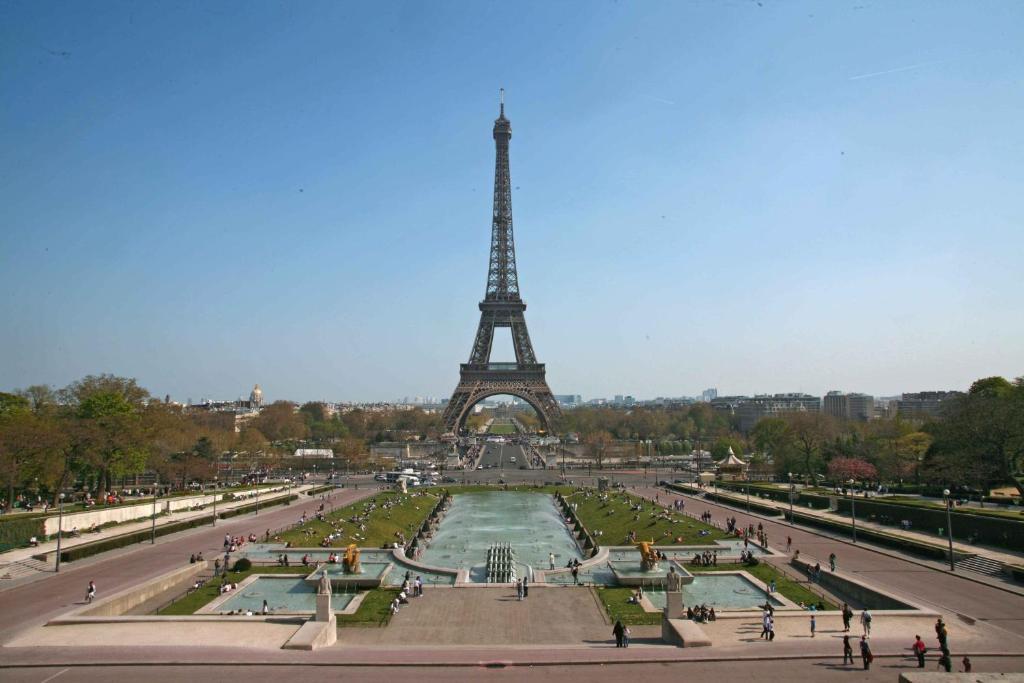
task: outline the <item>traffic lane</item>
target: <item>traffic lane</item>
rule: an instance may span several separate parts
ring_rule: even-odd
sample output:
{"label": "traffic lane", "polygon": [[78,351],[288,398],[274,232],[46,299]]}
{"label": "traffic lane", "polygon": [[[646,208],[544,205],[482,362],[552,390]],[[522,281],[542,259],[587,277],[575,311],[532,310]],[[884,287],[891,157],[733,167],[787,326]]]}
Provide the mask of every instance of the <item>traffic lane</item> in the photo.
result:
{"label": "traffic lane", "polygon": [[[323,501],[318,497],[304,497],[306,502],[295,501],[289,506],[277,506],[260,511],[259,515],[251,514],[218,521],[216,527],[211,526],[158,538],[156,545],[140,544],[82,561],[62,564],[60,573],[0,593],[0,643],[6,643],[24,629],[42,624],[51,618],[83,604],[88,581],[96,581],[97,597],[102,598],[188,563],[191,554],[201,551],[206,559],[212,560],[223,554],[223,539],[225,534],[236,536],[254,533],[261,539],[267,528],[274,530],[299,521],[304,510],[311,517]],[[373,495],[378,491],[362,486],[358,490],[349,488],[336,491],[328,502],[337,508]]]}
{"label": "traffic lane", "polygon": [[829,553],[836,552],[839,569],[863,575],[865,580],[929,605],[975,618],[990,621],[1019,635],[1024,635],[1024,597],[902,559],[809,532],[799,527],[747,514],[740,509],[727,507],[699,498],[648,488],[640,491],[649,497],[658,496],[663,503],[678,497],[684,497],[687,512],[699,515],[705,511],[711,512],[713,520],[723,524],[726,517],[735,517],[739,526],[762,523],[769,536],[769,544],[778,549],[785,549],[787,536],[793,537],[793,550],[800,550],[802,555],[814,557],[826,565]]}
{"label": "traffic lane", "polygon": [[[483,662],[475,666],[403,666],[398,671],[394,667],[336,666],[320,664],[289,663],[284,673],[281,665],[236,664],[230,665],[129,665],[116,667],[116,677],[126,680],[145,680],[149,683],[175,682],[199,676],[213,680],[277,683],[284,674],[290,683],[318,683],[334,677],[373,683],[392,683],[396,677],[429,683],[453,681],[564,681],[568,683],[598,681],[621,683],[623,675],[644,680],[664,680],[689,677],[746,680],[754,673],[759,680],[801,683],[851,680],[892,683],[901,673],[917,671],[916,662],[909,658],[878,657],[869,671],[863,671],[858,658],[853,666],[843,666],[838,655],[829,659],[805,659],[706,661],[660,663],[620,663],[526,666],[507,666],[501,662]],[[102,666],[65,667],[15,668],[0,669],[0,678],[7,683],[108,683],[112,670]],[[972,673],[1024,671],[1024,657],[972,657]],[[930,654],[927,671],[934,672],[934,658]],[[954,671],[961,670],[960,658],[956,656]]]}

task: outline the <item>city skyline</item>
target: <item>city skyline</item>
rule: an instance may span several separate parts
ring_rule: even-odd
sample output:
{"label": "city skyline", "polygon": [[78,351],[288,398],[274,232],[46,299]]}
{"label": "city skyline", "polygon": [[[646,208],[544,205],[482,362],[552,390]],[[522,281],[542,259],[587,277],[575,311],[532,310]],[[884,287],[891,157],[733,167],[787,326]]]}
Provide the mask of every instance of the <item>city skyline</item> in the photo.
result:
{"label": "city skyline", "polygon": [[8,331],[0,374],[3,391],[39,383],[58,386],[101,372],[134,377],[156,396],[227,398],[260,382],[269,398],[383,401],[406,395],[447,396],[473,335],[487,270],[493,153],[490,131],[502,86],[513,125],[511,168],[519,266],[534,343],[554,394],[696,396],[711,385],[723,395],[844,390],[883,396],[926,390],[965,389],[978,377],[1024,375],[1024,317],[1015,315],[1024,287],[1017,256],[1023,248],[1019,125],[1023,6],[994,3],[981,13],[968,6],[838,7],[807,3],[722,6],[612,5],[593,12],[531,3],[509,21],[499,50],[490,41],[487,7],[354,6],[167,8],[128,5],[70,6],[59,15],[28,3],[4,6],[1,88],[11,95],[0,138],[11,156],[0,196],[8,228],[0,233],[0,262],[11,286],[0,307]]}

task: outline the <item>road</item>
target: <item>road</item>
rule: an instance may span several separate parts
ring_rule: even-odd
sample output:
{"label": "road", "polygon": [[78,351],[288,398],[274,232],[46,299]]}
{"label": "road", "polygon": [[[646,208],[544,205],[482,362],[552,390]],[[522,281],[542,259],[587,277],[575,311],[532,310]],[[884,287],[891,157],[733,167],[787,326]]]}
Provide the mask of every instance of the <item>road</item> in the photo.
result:
{"label": "road", "polygon": [[528,465],[527,456],[522,446],[505,443],[487,443],[483,448],[479,464],[487,469],[498,471],[501,476],[509,472],[519,472],[521,466]]}
{"label": "road", "polygon": [[[289,683],[321,683],[326,680],[343,679],[371,683],[390,683],[399,678],[410,681],[445,683],[449,681],[546,681],[575,682],[610,681],[620,683],[626,675],[632,680],[654,681],[673,680],[735,680],[790,681],[794,683],[850,680],[892,683],[903,672],[916,670],[908,658],[877,658],[870,671],[863,671],[860,666],[843,666],[835,659],[654,663],[633,663],[590,665],[507,666],[499,662],[457,667],[403,666],[398,671],[393,667],[338,666],[322,663],[313,664],[296,662],[269,666],[237,664],[225,665],[183,665],[95,667],[53,667],[0,669],[0,679],[9,683],[108,683],[112,676],[120,680],[145,680],[149,683],[159,683],[199,678],[218,681],[277,682],[285,678]],[[991,658],[977,657],[973,662],[973,672],[1024,671],[1024,657]],[[932,664],[924,671],[935,672]]]}

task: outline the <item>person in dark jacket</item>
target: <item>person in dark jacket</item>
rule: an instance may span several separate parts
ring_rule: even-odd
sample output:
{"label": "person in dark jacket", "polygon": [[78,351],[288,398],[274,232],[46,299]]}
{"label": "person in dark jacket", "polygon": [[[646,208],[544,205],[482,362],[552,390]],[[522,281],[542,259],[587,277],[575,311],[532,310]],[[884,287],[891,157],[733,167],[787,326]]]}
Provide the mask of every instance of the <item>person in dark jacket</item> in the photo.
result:
{"label": "person in dark jacket", "polygon": [[622,620],[617,620],[613,628],[613,634],[616,640],[616,647],[623,647],[624,638],[625,634],[625,628],[621,621]]}

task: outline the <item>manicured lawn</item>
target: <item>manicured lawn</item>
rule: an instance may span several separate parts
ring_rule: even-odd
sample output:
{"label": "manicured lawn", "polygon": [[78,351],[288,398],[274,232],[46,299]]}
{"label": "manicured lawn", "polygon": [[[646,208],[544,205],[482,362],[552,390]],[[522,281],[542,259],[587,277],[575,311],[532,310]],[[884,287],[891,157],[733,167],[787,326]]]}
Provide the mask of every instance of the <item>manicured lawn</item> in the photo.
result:
{"label": "manicured lawn", "polygon": [[399,589],[376,589],[368,591],[361,604],[354,614],[346,615],[337,615],[337,622],[339,627],[374,627],[387,625],[391,618],[390,607],[391,603],[398,594]]}
{"label": "manicured lawn", "polygon": [[807,605],[823,602],[826,610],[834,610],[839,609],[836,605],[807,587],[807,584],[799,583],[784,574],[770,564],[761,561],[758,565],[752,567],[733,563],[721,564],[716,567],[697,566],[690,564],[685,565],[688,571],[694,574],[707,573],[718,571],[734,571],[741,570],[767,583],[774,579],[776,583],[776,591],[790,600],[798,604],[802,602]]}
{"label": "manicured lawn", "polygon": [[[648,613],[639,604],[631,604],[626,602],[636,590],[628,587],[606,587],[594,589],[606,612],[613,623],[617,620],[621,620],[624,625],[657,625],[661,623],[662,616],[660,612]],[[611,630],[609,626],[609,637],[611,637]]]}
{"label": "manicured lawn", "polygon": [[515,434],[517,430],[513,424],[492,424],[488,430],[488,434],[501,435],[506,435]]}
{"label": "manicured lawn", "polygon": [[[411,539],[437,503],[438,495],[433,492],[419,489],[406,494],[390,491],[379,493],[369,499],[330,512],[327,516],[327,521],[320,522],[314,518],[275,537],[281,541],[289,541],[293,547],[319,547],[322,538],[333,532],[340,532],[341,536],[331,542],[331,547],[342,547],[354,542],[363,547],[381,547],[399,540],[395,532],[402,532],[407,540]],[[359,524],[348,521],[356,516],[361,516],[374,500],[378,507],[369,514],[368,519],[363,522],[365,529],[361,530]],[[398,502],[388,510],[381,506],[387,501]]]}
{"label": "manicured lawn", "polygon": [[[162,615],[188,615],[193,614],[199,609],[213,600],[220,595],[220,577],[210,580],[199,589],[188,594],[157,612]],[[267,566],[255,567],[243,572],[228,571],[228,581],[238,583],[251,574],[275,574],[301,576],[306,576],[312,571],[306,568]]]}
{"label": "manicured lawn", "polygon": [[[597,493],[593,491],[588,495],[578,492],[566,497],[569,502],[578,504],[577,515],[591,533],[604,532],[595,540],[602,545],[626,545],[629,531],[635,531],[639,541],[649,541],[653,539],[657,545],[694,545],[709,544],[715,540],[729,538],[728,534],[693,518],[674,512],[645,499],[622,492],[609,492],[609,502],[602,502]],[[630,508],[638,504],[643,507],[639,512]],[[706,531],[708,535],[700,535],[700,531]]]}

